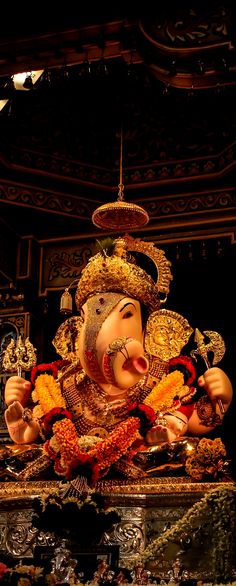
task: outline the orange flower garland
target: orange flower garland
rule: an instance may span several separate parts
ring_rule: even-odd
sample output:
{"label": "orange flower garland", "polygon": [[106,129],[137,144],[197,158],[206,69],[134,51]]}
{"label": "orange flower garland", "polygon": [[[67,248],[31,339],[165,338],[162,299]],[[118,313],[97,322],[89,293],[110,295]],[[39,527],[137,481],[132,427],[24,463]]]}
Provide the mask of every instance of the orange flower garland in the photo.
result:
{"label": "orange flower garland", "polygon": [[98,468],[93,458],[88,454],[81,451],[79,444],[79,439],[73,422],[69,418],[65,418],[60,421],[57,421],[52,425],[53,437],[46,442],[44,448],[47,454],[55,460],[54,469],[56,473],[69,479],[72,477],[72,470],[77,469],[79,475],[79,469],[81,466],[86,467],[84,472],[87,476],[90,475],[93,482],[97,481],[98,475]]}
{"label": "orange flower garland", "polygon": [[95,457],[98,463],[99,469],[103,469],[109,467],[121,457],[139,436],[140,420],[135,417],[130,417],[118,425],[109,435],[106,439],[101,441],[96,447],[90,450],[89,454]]}
{"label": "orange flower garland", "polygon": [[[96,475],[96,469],[101,471],[109,467],[122,457],[134,443],[136,439],[143,435],[142,429],[146,430],[152,426],[155,419],[155,412],[171,408],[175,397],[185,390],[183,374],[179,371],[175,371],[168,375],[163,377],[146,398],[143,404],[137,406],[126,420],[121,422],[109,435],[87,451],[81,449],[78,435],[70,414],[66,409],[66,405],[59,384],[55,378],[55,373],[51,367],[52,374],[42,373],[41,367],[39,376],[35,379],[35,388],[32,395],[33,400],[39,404],[34,407],[34,416],[42,419],[42,428],[50,437],[45,443],[44,448],[47,454],[55,460],[54,468],[57,473],[70,479],[73,473],[79,475],[82,467],[87,464],[94,482]],[[45,365],[45,370],[50,371],[50,365]],[[150,407],[153,416],[150,415]]]}
{"label": "orange flower garland", "polygon": [[60,386],[53,375],[45,373],[39,375],[35,381],[35,388],[32,394],[33,401],[40,403],[33,410],[35,416],[39,415],[44,416],[44,420],[51,419],[51,425],[53,436],[49,441],[45,442],[44,448],[47,454],[55,460],[55,470],[58,474],[67,476],[70,475],[70,469],[69,462],[76,459],[77,464],[91,464],[91,458],[81,452],[78,442],[78,436],[74,425],[70,418],[70,414],[65,410],[66,404],[61,392]]}
{"label": "orange flower garland", "polygon": [[[136,417],[131,417],[119,424],[109,435],[106,439],[99,441],[97,445],[91,449],[86,453],[81,450],[79,443],[79,438],[74,424],[69,417],[70,414],[65,410],[65,401],[62,395],[60,387],[54,376],[45,373],[39,375],[35,381],[35,388],[32,394],[33,401],[40,403],[34,407],[34,415],[43,418],[42,425],[46,420],[47,426],[51,429],[52,437],[45,442],[44,448],[47,454],[55,460],[54,468],[57,473],[65,476],[70,480],[73,469],[77,470],[77,475],[81,465],[94,463],[94,469],[98,463],[99,470],[109,467],[121,457],[139,436],[140,420]],[[92,476],[96,478],[96,473]]]}

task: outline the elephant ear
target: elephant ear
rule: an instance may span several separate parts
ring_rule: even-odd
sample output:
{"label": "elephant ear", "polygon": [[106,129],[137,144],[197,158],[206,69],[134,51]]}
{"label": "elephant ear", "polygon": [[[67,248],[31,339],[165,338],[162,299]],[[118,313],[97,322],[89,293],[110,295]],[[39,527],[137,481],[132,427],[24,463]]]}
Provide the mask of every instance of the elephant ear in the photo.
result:
{"label": "elephant ear", "polygon": [[72,362],[78,361],[78,344],[80,332],[82,325],[83,321],[81,317],[77,316],[71,316],[60,325],[52,342],[58,354],[64,359],[68,360]]}
{"label": "elephant ear", "polygon": [[160,309],[160,310],[153,312],[150,316],[147,322],[145,337],[145,348],[148,354],[156,357],[166,362],[180,354],[182,349],[187,343],[193,331],[193,329],[188,322],[182,315],[170,310]]}

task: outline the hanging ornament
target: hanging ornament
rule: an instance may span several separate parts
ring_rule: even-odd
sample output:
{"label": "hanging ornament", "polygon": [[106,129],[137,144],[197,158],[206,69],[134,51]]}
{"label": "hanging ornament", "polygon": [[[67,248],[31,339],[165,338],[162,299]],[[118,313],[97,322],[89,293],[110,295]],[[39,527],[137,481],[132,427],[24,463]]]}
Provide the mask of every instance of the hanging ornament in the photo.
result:
{"label": "hanging ornament", "polygon": [[66,315],[68,315],[72,313],[72,297],[68,289],[69,288],[66,288],[61,297],[60,304],[60,313],[62,313]]}
{"label": "hanging ornament", "polygon": [[128,203],[124,201],[124,186],[122,180],[122,154],[123,150],[122,139],[122,131],[121,133],[120,162],[120,182],[118,186],[119,189],[117,201],[113,202],[107,203],[95,209],[92,216],[92,221],[95,226],[104,229],[126,231],[143,227],[148,223],[149,219],[148,213],[140,206],[133,203]]}

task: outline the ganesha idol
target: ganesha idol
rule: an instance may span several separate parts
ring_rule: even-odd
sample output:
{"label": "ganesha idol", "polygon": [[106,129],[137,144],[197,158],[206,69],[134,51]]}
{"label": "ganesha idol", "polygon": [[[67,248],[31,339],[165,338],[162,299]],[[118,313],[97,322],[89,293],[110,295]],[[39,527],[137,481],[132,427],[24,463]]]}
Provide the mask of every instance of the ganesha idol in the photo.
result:
{"label": "ganesha idol", "polygon": [[[194,330],[182,315],[161,307],[167,297],[171,278],[170,263],[163,252],[152,244],[126,235],[115,240],[91,258],[81,274],[76,291],[76,303],[79,315],[68,317],[59,327],[53,342],[61,359],[53,363],[36,366],[32,370],[31,383],[16,375],[8,379],[5,391],[6,410],[5,417],[11,439],[17,444],[35,443],[39,436],[48,458],[54,462],[55,472],[69,479],[85,475],[92,481],[117,472],[129,476],[148,474],[148,466],[138,466],[143,454],[154,452],[164,445],[172,445],[185,437],[198,437],[208,433],[221,423],[232,399],[232,387],[229,379],[222,369],[215,366],[203,367],[205,372],[197,373],[197,361],[183,352]],[[26,404],[32,391],[33,409],[29,409]]]}

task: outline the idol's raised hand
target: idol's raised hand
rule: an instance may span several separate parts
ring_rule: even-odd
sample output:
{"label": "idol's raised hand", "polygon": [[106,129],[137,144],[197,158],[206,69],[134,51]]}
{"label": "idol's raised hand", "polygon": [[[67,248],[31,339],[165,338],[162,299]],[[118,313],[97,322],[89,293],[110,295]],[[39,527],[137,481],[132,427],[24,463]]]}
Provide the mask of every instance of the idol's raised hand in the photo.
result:
{"label": "idol's raised hand", "polygon": [[19,401],[23,408],[27,404],[31,391],[31,383],[23,378],[18,376],[12,376],[7,380],[5,388],[5,402],[8,407],[15,401]]}
{"label": "idol's raised hand", "polygon": [[5,419],[9,434],[12,440],[16,443],[21,444],[33,443],[39,434],[39,425],[37,421],[30,414],[29,410],[25,409],[19,401],[13,401],[10,405],[5,412]]}

